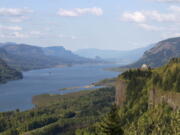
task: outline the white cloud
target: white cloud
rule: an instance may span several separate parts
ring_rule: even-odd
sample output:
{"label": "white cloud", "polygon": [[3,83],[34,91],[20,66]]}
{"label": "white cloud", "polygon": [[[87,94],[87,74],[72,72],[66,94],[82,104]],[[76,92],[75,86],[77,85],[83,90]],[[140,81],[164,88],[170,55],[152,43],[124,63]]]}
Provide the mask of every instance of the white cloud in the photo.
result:
{"label": "white cloud", "polygon": [[180,6],[173,5],[169,7],[169,11],[170,10],[177,13],[180,12]]}
{"label": "white cloud", "polygon": [[27,38],[30,37],[26,34],[18,32],[13,32],[11,36],[13,38]]}
{"label": "white cloud", "polygon": [[148,21],[164,22],[172,22],[177,21],[177,16],[175,14],[171,13],[161,13],[158,11],[155,10],[151,11],[143,11],[127,12],[123,13],[122,18],[124,19],[122,20],[138,23],[140,23]]}
{"label": "white cloud", "polygon": [[6,32],[6,30],[11,31],[21,31],[22,29],[22,27],[16,26],[4,26],[0,25],[0,30],[3,30],[1,31],[5,30]]}
{"label": "white cloud", "polygon": [[75,36],[69,36],[61,34],[57,37],[65,39],[70,39],[74,40],[78,38]]}
{"label": "white cloud", "polygon": [[8,19],[10,22],[16,23],[23,22],[23,21],[28,19],[28,17],[26,16],[21,16],[17,17],[12,17]]}
{"label": "white cloud", "polygon": [[169,38],[176,37],[180,37],[180,31],[179,33],[177,32],[166,32],[168,33],[163,33],[162,36],[162,38],[166,39]]}
{"label": "white cloud", "polygon": [[178,33],[177,28],[179,27],[175,27],[176,25],[180,23],[180,7],[175,5],[171,5],[167,10],[167,12],[163,13],[156,10],[145,11],[141,10],[143,11],[125,12],[122,15],[122,19],[123,21],[132,22],[139,26],[141,28],[148,31],[160,31],[166,33],[170,32],[171,33]]}
{"label": "white cloud", "polygon": [[124,19],[122,20],[129,21],[140,23],[138,22],[142,23],[140,22],[145,22],[146,20],[146,16],[141,12],[138,11],[134,12],[127,12],[123,13],[122,18]]}
{"label": "white cloud", "polygon": [[17,39],[22,38],[20,39],[29,38],[35,38],[39,37],[43,35],[43,33],[39,31],[32,31],[28,32],[16,31],[17,29],[18,31],[18,27],[16,28],[15,26],[14,29],[12,29],[13,27],[10,29],[13,31],[9,32],[11,31],[0,31],[0,38],[14,38],[12,39],[16,38]]}
{"label": "white cloud", "polygon": [[30,36],[28,35],[27,34],[15,31],[16,32],[7,32],[9,33],[6,32],[0,33],[0,38],[17,38],[15,39],[20,38],[27,38]]}
{"label": "white cloud", "polygon": [[30,35],[34,35],[37,36],[42,35],[42,32],[38,31],[32,31],[31,30]]}
{"label": "white cloud", "polygon": [[28,19],[28,15],[31,13],[33,13],[33,10],[32,10],[28,8],[0,8],[0,17],[1,17],[0,19],[4,21],[13,22],[18,23],[23,21],[27,19]]}
{"label": "white cloud", "polygon": [[94,15],[99,16],[103,15],[103,10],[100,8],[95,7],[91,8],[77,8],[70,10],[60,9],[57,14],[60,16],[64,16],[71,17],[81,16],[86,14],[90,14]]}
{"label": "white cloud", "polygon": [[157,31],[164,30],[164,28],[163,27],[153,26],[155,25],[143,24],[139,24],[139,28],[140,27],[148,31]]}
{"label": "white cloud", "polygon": [[155,11],[145,11],[144,13],[147,18],[149,18],[149,20],[153,20],[159,22],[169,22],[176,21],[176,15],[172,13],[160,13],[159,11],[153,10]]}
{"label": "white cloud", "polygon": [[0,8],[0,16],[21,16],[25,14],[33,13],[33,10],[26,8]]}

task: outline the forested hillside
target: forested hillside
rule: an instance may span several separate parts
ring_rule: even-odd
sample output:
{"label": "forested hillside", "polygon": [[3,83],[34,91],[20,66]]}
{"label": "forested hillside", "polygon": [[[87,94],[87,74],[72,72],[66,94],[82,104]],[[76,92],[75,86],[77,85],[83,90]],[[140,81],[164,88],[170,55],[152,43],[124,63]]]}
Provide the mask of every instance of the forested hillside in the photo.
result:
{"label": "forested hillside", "polygon": [[0,113],[0,135],[74,135],[78,129],[88,127],[94,123],[100,121],[101,117],[105,114],[110,111],[110,107],[114,101],[115,89],[113,88],[103,88],[96,90],[84,91],[76,93],[73,93],[65,95],[42,95],[34,97],[33,102],[37,107],[29,111],[21,112],[18,110],[7,112]]}
{"label": "forested hillside", "polygon": [[[116,88],[116,96],[123,88],[125,93],[115,97],[115,88],[101,88],[97,90],[84,91],[65,95],[41,95],[33,97],[33,103],[37,106],[33,109],[28,111],[22,112],[18,110],[9,112],[0,113],[0,134],[3,135],[73,135],[179,135],[180,127],[180,93],[179,88],[180,74],[180,59],[174,58],[166,65],[162,67],[153,69],[132,69],[123,73],[118,77],[117,84],[123,81],[126,85],[120,89]],[[113,105],[113,102],[123,98],[120,102],[116,102],[117,104]]]}
{"label": "forested hillside", "polygon": [[176,37],[178,38],[172,38],[164,40],[159,42],[151,49],[150,49],[144,53],[144,55],[136,62],[132,64],[127,66],[128,67],[139,67],[143,64],[147,64],[151,66],[152,67],[159,67],[167,63],[171,58],[176,57],[180,57],[180,37]]}
{"label": "forested hillside", "polygon": [[0,83],[6,83],[8,81],[13,80],[22,79],[22,74],[14,69],[10,68],[1,58],[0,60]]}
{"label": "forested hillside", "polygon": [[[92,126],[78,131],[77,135],[138,135],[179,135],[180,127],[180,94],[179,89],[180,89],[179,85],[180,77],[180,59],[172,59],[168,64],[160,68],[154,69],[146,69],[148,70],[136,69],[130,70],[126,72],[119,76],[118,84],[122,81],[126,82],[125,94],[120,94],[116,100],[120,100],[117,104],[111,108],[111,112],[106,115],[102,121],[97,123]],[[122,89],[117,89],[115,94],[120,93]],[[121,100],[121,98],[125,98],[125,100]]]}
{"label": "forested hillside", "polygon": [[54,47],[40,47],[32,45],[25,44],[7,43],[0,43],[0,58],[4,60],[8,65],[18,70],[24,71],[36,69],[49,68],[60,66],[63,66],[75,64],[100,63],[104,61],[85,58],[79,56],[72,53],[71,51],[67,50],[60,46]]}

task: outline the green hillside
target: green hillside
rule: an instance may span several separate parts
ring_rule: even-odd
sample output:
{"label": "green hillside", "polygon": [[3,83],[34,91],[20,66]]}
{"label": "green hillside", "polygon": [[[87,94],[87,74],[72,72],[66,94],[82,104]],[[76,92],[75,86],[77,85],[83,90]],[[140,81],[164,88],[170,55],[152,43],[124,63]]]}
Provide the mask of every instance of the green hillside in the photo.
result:
{"label": "green hillside", "polygon": [[22,74],[14,69],[10,68],[4,61],[0,59],[0,83],[6,83],[8,81],[13,80],[22,79]]}
{"label": "green hillside", "polygon": [[[115,106],[112,107],[111,112],[106,115],[103,120],[90,127],[83,129],[78,130],[77,135],[138,135],[179,135],[180,127],[180,93],[179,89],[180,89],[179,85],[180,77],[180,59],[172,59],[168,64],[160,68],[147,70],[138,69],[130,70],[126,72],[119,76],[118,84],[122,81],[126,81],[126,91],[124,95],[120,95],[116,100],[120,100],[121,102]],[[122,103],[122,98],[126,99]],[[117,88],[116,93],[120,92]]]}
{"label": "green hillside", "polygon": [[102,89],[95,90],[85,91],[63,95],[41,95],[34,97],[33,102],[36,106],[36,108],[23,112],[19,112],[19,110],[1,113],[0,114],[0,135],[71,135],[75,134],[76,130],[80,128],[85,128],[100,120],[103,115],[110,111],[110,107],[115,100],[114,96],[115,92],[114,88],[100,88]]}
{"label": "green hillside", "polygon": [[151,49],[150,49],[144,53],[144,55],[136,62],[125,67],[141,67],[142,64],[147,64],[151,66],[152,67],[159,67],[165,64],[167,64],[170,59],[174,57],[180,57],[180,37],[176,37],[178,38],[172,38],[164,40],[159,42]]}
{"label": "green hillside", "polygon": [[[19,110],[1,113],[0,114],[0,135],[179,135],[180,127],[180,98],[179,83],[180,79],[179,75],[180,67],[180,59],[176,59],[174,58],[166,65],[162,67],[154,69],[132,69],[121,74],[117,80],[117,85],[124,82],[124,87],[116,88],[116,94],[114,88],[102,88],[95,90],[85,91],[63,95],[41,95],[33,97],[33,102],[36,106],[35,108],[21,113]],[[121,100],[116,105],[112,105],[116,100]],[[123,94],[118,94],[122,89],[126,92]]]}
{"label": "green hillside", "polygon": [[22,71],[24,71],[36,69],[50,68],[54,67],[77,64],[98,63],[103,63],[103,61],[92,59],[84,58],[72,53],[71,51],[67,50],[63,47],[62,46],[52,47],[40,47],[32,45],[25,44],[7,43],[0,43],[0,58],[4,60],[7,64],[16,69]]}

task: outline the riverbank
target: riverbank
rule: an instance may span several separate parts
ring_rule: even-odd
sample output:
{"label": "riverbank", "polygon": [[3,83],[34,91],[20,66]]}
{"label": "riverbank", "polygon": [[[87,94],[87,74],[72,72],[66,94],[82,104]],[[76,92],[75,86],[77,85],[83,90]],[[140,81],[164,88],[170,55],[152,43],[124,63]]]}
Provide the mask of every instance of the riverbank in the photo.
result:
{"label": "riverbank", "polygon": [[94,85],[90,84],[92,85],[79,86],[70,87],[58,89],[61,91],[66,90],[81,89],[87,89],[94,88],[96,86]]}
{"label": "riverbank", "polygon": [[[1,122],[0,126],[0,132],[4,135],[14,134],[15,135],[23,134],[34,135],[49,135],[49,133],[65,135],[74,134],[76,133],[78,129],[92,126],[94,123],[100,121],[102,116],[109,112],[112,104],[113,104],[115,96],[115,88],[99,88],[101,89],[83,91],[79,92],[62,95],[53,94],[48,94],[36,96],[33,99],[33,103],[37,106],[30,110],[22,112],[18,110],[9,112],[0,113]],[[1,125],[6,125],[2,127]]]}
{"label": "riverbank", "polygon": [[[77,66],[59,68],[55,68],[36,70],[25,72],[23,73],[24,77],[22,80],[12,81],[11,81],[6,84],[0,85],[0,110],[1,112],[13,110],[17,109],[24,110],[22,111],[27,110],[33,108],[34,106],[32,103],[32,97],[37,95],[46,94],[61,94],[61,95],[79,91],[92,89],[96,88],[100,88],[98,87],[92,87],[91,83],[92,84],[101,80],[105,78],[111,78],[115,77],[120,73],[109,71],[103,70],[106,68],[114,66],[115,65],[75,65]],[[61,90],[64,88],[71,88],[71,89]],[[75,85],[76,89],[72,89],[72,87],[74,88]],[[77,86],[82,86],[81,88]]]}

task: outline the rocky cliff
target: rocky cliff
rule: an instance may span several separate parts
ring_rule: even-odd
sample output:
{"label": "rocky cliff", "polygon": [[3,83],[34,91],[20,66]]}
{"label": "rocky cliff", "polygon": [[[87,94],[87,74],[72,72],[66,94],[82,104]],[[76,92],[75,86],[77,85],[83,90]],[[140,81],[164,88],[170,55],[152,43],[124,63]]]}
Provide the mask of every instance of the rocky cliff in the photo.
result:
{"label": "rocky cliff", "polygon": [[122,106],[124,103],[126,99],[126,92],[127,84],[124,80],[118,79],[116,83],[116,89],[115,102],[118,106]]}
{"label": "rocky cliff", "polygon": [[159,68],[143,70],[141,69],[135,69],[124,72],[123,74],[118,77],[116,85],[116,101],[115,101],[118,106],[121,106],[129,101],[133,99],[141,98],[141,96],[145,96],[145,94],[148,101],[148,107],[151,107],[156,106],[160,104],[167,104],[174,109],[180,109],[180,89],[179,85],[180,79],[180,59],[172,59],[168,64],[164,66]]}

